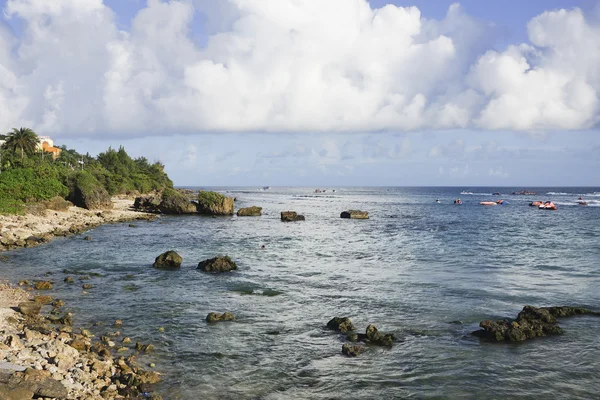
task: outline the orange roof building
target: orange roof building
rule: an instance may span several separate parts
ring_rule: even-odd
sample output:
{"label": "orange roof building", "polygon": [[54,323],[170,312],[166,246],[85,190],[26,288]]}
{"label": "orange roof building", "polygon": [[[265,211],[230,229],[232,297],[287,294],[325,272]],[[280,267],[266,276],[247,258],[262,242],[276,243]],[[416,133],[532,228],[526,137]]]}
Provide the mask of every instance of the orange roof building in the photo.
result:
{"label": "orange roof building", "polygon": [[47,152],[52,154],[53,160],[55,160],[60,154],[62,150],[59,148],[53,146],[53,141],[50,137],[46,136],[40,136],[39,138],[39,142],[37,148],[42,151]]}

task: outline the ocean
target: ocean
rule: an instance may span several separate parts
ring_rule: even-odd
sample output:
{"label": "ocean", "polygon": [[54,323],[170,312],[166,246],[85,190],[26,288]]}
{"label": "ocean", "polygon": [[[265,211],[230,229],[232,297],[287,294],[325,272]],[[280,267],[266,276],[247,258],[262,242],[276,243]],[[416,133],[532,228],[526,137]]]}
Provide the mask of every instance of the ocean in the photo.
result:
{"label": "ocean", "polygon": [[[315,194],[315,188],[220,188],[212,188],[237,199],[236,208],[255,205],[263,208],[263,217],[239,217],[162,216],[154,221],[101,226],[77,236],[56,239],[43,246],[4,253],[9,259],[0,263],[2,277],[16,282],[21,279],[55,279],[52,295],[63,299],[74,314],[75,327],[88,327],[98,334],[115,331],[112,321],[122,319],[121,335],[157,346],[154,354],[137,356],[140,363],[154,362],[165,378],[156,388],[167,399],[535,399],[546,398],[591,399],[600,397],[600,318],[583,316],[559,320],[566,334],[513,344],[486,343],[470,334],[483,319],[514,318],[524,306],[580,306],[600,311],[600,188],[410,188],[338,187]],[[370,347],[356,359],[341,355],[344,337],[325,328],[328,321],[335,316],[348,316],[361,333],[370,323],[397,336],[398,342],[392,348]],[[239,264],[239,271],[217,275],[196,271],[198,261],[226,254]],[[174,249],[184,258],[180,271],[164,271],[151,268],[156,255]],[[237,321],[206,324],[207,313],[233,311]],[[340,213],[348,208],[369,211],[369,220],[341,220]],[[306,216],[306,222],[281,223],[280,211],[293,210]],[[72,272],[101,274],[71,286],[62,280]],[[541,210],[528,206],[532,200],[554,200],[558,211]],[[492,207],[479,206],[480,201],[503,199],[510,204]],[[511,195],[523,189],[536,190],[536,196]],[[81,283],[95,285],[83,295]],[[589,206],[576,204],[581,194]],[[463,205],[452,203],[461,197]]]}

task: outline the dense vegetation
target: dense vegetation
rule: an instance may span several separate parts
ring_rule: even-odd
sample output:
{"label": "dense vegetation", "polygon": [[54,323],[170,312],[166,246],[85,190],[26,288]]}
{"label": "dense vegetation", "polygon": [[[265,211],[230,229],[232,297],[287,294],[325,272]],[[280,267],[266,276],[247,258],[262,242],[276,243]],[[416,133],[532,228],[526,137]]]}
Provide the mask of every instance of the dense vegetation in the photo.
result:
{"label": "dense vegetation", "polygon": [[5,142],[0,149],[0,213],[21,213],[25,203],[37,202],[51,199],[57,196],[68,199],[76,197],[76,185],[84,185],[89,191],[93,185],[102,186],[93,190],[105,190],[109,195],[122,194],[144,193],[167,188],[172,188],[173,184],[164,171],[164,167],[160,162],[151,163],[144,157],[132,159],[121,146],[118,150],[110,148],[96,157],[80,154],[76,151],[62,146],[60,156],[54,161],[51,154],[37,150],[38,136],[29,128],[20,128],[0,136]]}

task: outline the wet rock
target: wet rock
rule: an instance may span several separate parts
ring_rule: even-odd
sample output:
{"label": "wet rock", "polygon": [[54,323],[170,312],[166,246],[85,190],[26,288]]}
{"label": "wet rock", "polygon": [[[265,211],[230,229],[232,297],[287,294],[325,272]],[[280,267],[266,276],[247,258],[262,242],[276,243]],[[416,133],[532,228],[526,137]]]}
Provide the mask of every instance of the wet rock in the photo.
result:
{"label": "wet rock", "polygon": [[40,312],[42,304],[37,302],[28,301],[26,302],[22,302],[18,304],[19,310],[23,315],[30,316],[38,315]]}
{"label": "wet rock", "polygon": [[63,300],[58,299],[52,302],[52,306],[55,308],[60,308],[64,306],[65,304]]}
{"label": "wet rock", "polygon": [[223,321],[231,321],[235,320],[235,319],[234,315],[230,312],[226,312],[222,314],[216,313],[217,312],[212,312],[207,315],[206,320],[208,323]]}
{"label": "wet rock", "polygon": [[35,283],[34,288],[37,290],[51,290],[53,287],[51,282],[47,281],[39,281]]}
{"label": "wet rock", "polygon": [[359,345],[343,344],[342,349],[342,354],[343,354],[349,357],[355,357],[359,355],[364,352],[365,349],[364,346]]}
{"label": "wet rock", "polygon": [[69,276],[68,276],[64,278],[64,282],[69,284],[74,283],[74,281],[73,277]]}
{"label": "wet rock", "polygon": [[562,334],[565,331],[557,325],[556,317],[564,317],[576,315],[600,315],[600,313],[581,308],[569,307],[545,307],[539,308],[527,305],[523,309],[518,315],[515,320],[504,319],[495,321],[489,320],[480,321],[480,330],[473,332],[473,335],[492,341],[500,342],[507,341],[512,342],[525,340],[543,336]]}
{"label": "wet rock", "polygon": [[85,290],[90,289],[94,287],[92,284],[86,283],[87,284],[83,284],[82,287]]}
{"label": "wet rock", "polygon": [[346,317],[335,317],[327,323],[327,328],[333,330],[338,331],[344,333],[356,330],[350,319]]}
{"label": "wet rock", "polygon": [[374,345],[385,346],[391,346],[395,340],[395,336],[392,334],[386,334],[380,333],[374,325],[370,324],[366,329],[366,342]]}
{"label": "wet rock", "polygon": [[46,295],[39,295],[34,297],[34,302],[42,304],[48,304],[52,302],[53,300],[52,296]]}
{"label": "wet rock", "polygon": [[227,197],[217,192],[203,191],[198,192],[198,198],[197,209],[198,213],[205,215],[233,215],[234,211],[234,203],[233,198]]}
{"label": "wet rock", "polygon": [[85,236],[83,239],[83,240],[90,241],[92,240],[92,237],[90,236]]}
{"label": "wet rock", "polygon": [[300,215],[298,214],[294,211],[285,211],[281,212],[281,221],[285,222],[304,221],[305,219],[304,215]]}
{"label": "wet rock", "polygon": [[182,261],[182,257],[176,252],[171,250],[164,253],[158,256],[155,261],[152,267],[162,269],[176,269],[180,268]]}
{"label": "wet rock", "polygon": [[145,352],[146,353],[154,351],[155,348],[154,345],[150,344],[144,344],[137,342],[136,341],[135,349],[141,352]]}
{"label": "wet rock", "polygon": [[112,325],[115,327],[122,327],[123,325],[123,321],[121,320],[115,320],[114,324]]}
{"label": "wet rock", "polygon": [[340,215],[341,218],[348,219],[368,219],[369,217],[369,213],[365,211],[355,210],[346,210],[348,211],[343,211]]}
{"label": "wet rock", "polygon": [[241,208],[237,211],[237,216],[241,217],[242,216],[261,216],[262,212],[262,207],[252,206],[253,207]]}
{"label": "wet rock", "polygon": [[205,260],[199,263],[197,269],[200,269],[206,272],[228,272],[233,270],[237,270],[237,264],[231,260],[229,256],[218,256],[211,259]]}

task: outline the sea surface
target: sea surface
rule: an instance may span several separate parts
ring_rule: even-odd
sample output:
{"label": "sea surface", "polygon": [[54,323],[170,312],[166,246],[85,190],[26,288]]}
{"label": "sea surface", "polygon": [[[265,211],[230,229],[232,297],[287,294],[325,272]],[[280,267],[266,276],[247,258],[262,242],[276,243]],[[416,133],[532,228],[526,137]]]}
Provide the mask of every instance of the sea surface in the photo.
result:
{"label": "sea surface", "polygon": [[[560,320],[566,334],[515,344],[484,343],[470,334],[484,318],[515,318],[524,305],[546,306],[571,305],[600,310],[600,188],[488,188],[466,187],[438,188],[325,188],[325,193],[314,193],[315,188],[250,188],[213,188],[237,199],[236,208],[255,205],[263,207],[263,217],[161,217],[155,221],[106,225],[77,236],[56,239],[47,245],[4,253],[9,259],[0,263],[1,277],[12,280],[52,278],[56,282],[53,295],[65,300],[77,327],[90,327],[99,334],[117,330],[110,325],[117,319],[125,321],[120,334],[156,346],[155,354],[138,356],[139,363],[155,362],[165,379],[157,388],[165,399],[600,399],[600,318],[583,316]],[[394,332],[399,340],[392,348],[371,347],[358,358],[345,358],[340,351],[345,338],[326,329],[326,323],[334,316],[348,316],[361,333],[372,322],[383,332]],[[195,269],[199,261],[219,255],[229,255],[239,264],[239,271],[214,276]],[[183,255],[183,267],[175,272],[152,269],[156,255],[172,249]],[[207,325],[204,318],[210,312],[233,311],[238,321]],[[65,271],[102,274],[72,285],[64,284]],[[368,210],[369,220],[344,220],[338,216],[345,209]],[[281,223],[280,211],[294,210],[306,216],[305,222]],[[558,211],[541,210],[528,206],[532,200],[554,200]],[[503,199],[510,204],[492,207],[479,206],[480,201]],[[510,195],[523,189],[536,190],[536,196]],[[81,283],[92,283],[95,287],[82,294]],[[576,204],[581,194],[589,206]],[[452,204],[457,197],[463,199],[463,205]],[[90,234],[92,241],[81,240]]]}

